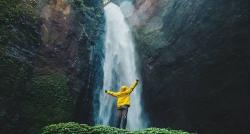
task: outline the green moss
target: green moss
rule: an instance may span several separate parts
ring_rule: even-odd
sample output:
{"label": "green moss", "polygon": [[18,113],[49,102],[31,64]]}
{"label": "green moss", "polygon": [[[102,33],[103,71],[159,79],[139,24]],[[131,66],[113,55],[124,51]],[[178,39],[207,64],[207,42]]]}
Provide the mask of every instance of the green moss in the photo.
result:
{"label": "green moss", "polygon": [[74,26],[77,27],[84,27],[77,30],[79,30],[78,32],[81,38],[85,38],[89,39],[94,42],[95,42],[95,40],[99,39],[101,33],[102,35],[104,27],[103,29],[105,19],[104,16],[103,7],[101,6],[95,6],[87,3],[91,3],[90,1],[78,0],[68,0],[74,11],[75,16],[74,21]]}
{"label": "green moss", "polygon": [[78,134],[83,134],[88,132],[90,128],[90,127],[86,125],[82,125],[75,123],[61,123],[59,124],[51,125],[47,127],[44,128],[42,134],[58,134],[56,133],[65,134],[73,133]]}
{"label": "green moss", "polygon": [[9,133],[12,129],[15,133],[20,131],[16,129],[21,123],[22,125],[23,116],[21,112],[22,110],[22,103],[25,96],[28,91],[27,86],[27,80],[28,82],[31,74],[31,68],[30,66],[15,59],[11,57],[5,56],[0,54],[0,93],[1,91],[0,98],[0,122],[2,122],[0,133]]}
{"label": "green moss", "polygon": [[20,62],[14,58],[8,56],[0,55],[0,101],[0,122],[4,122],[1,127],[0,133],[38,133],[43,126],[53,123],[66,122],[70,121],[73,108],[73,100],[69,94],[69,89],[67,84],[68,78],[61,74],[32,74],[32,67],[24,63]]}
{"label": "green moss", "polygon": [[25,86],[25,82],[28,78],[29,69],[30,69],[28,65],[20,62],[17,60],[8,56],[0,55],[0,75],[1,77],[0,82],[1,96],[10,97],[17,91],[21,88]]}
{"label": "green moss", "polygon": [[0,47],[5,47],[12,44],[16,44],[23,47],[32,47],[29,45],[34,45],[39,43],[40,40],[38,30],[38,18],[39,16],[35,14],[36,4],[37,3],[33,0],[26,1],[26,2],[18,0],[1,0],[0,3],[0,10],[1,8],[0,15],[1,20],[0,31]]}
{"label": "green moss", "polygon": [[112,128],[114,127],[102,126],[89,126],[84,124],[80,124],[71,122],[69,123],[63,123],[55,124],[48,126],[44,127],[42,131],[42,134],[189,134],[189,133],[178,130],[165,129],[155,128],[148,128],[143,130],[137,131],[130,131],[122,129]]}
{"label": "green moss", "polygon": [[169,129],[155,128],[149,128],[139,131],[135,131],[134,134],[189,134],[191,133],[180,131],[182,130],[175,130]]}
{"label": "green moss", "polygon": [[32,127],[38,129],[45,125],[52,123],[56,123],[71,120],[71,116],[73,108],[73,102],[71,97],[69,93],[69,89],[67,84],[68,80],[66,76],[59,74],[49,74],[47,75],[39,75],[32,78],[31,83],[32,88],[31,89],[30,93],[26,98],[23,107],[25,114],[29,116],[28,119],[29,118],[33,120],[32,122],[36,122],[35,124],[31,124]]}

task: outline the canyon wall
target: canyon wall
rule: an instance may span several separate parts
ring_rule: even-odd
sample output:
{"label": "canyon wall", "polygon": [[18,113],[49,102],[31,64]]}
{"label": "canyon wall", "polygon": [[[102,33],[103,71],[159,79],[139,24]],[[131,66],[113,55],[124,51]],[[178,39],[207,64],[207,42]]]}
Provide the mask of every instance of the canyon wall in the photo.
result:
{"label": "canyon wall", "polygon": [[0,87],[1,93],[0,97],[1,101],[0,106],[1,107],[0,114],[0,133],[38,133],[43,126],[53,123],[73,121],[84,123],[91,123],[92,95],[93,81],[95,77],[92,70],[98,66],[93,63],[99,58],[95,58],[96,49],[102,47],[102,38],[104,31],[104,22],[103,7],[101,1],[69,0],[45,0],[47,1],[34,0],[25,1],[15,0],[11,1],[5,0],[0,2],[1,12],[1,24],[0,53]]}
{"label": "canyon wall", "polygon": [[151,126],[176,128],[204,134],[218,134],[225,133],[229,134],[242,133],[249,133],[250,113],[249,85],[250,64],[249,60],[250,56],[249,22],[249,2],[246,0],[183,0],[136,0],[133,15],[128,17],[128,20],[135,33],[138,46],[139,57],[141,61],[141,68],[143,76],[143,93],[146,112],[150,116]]}

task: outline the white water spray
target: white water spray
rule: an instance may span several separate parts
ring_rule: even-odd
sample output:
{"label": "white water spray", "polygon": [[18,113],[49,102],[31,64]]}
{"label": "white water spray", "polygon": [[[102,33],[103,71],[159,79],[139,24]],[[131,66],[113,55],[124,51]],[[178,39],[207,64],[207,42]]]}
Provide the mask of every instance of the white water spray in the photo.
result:
{"label": "white water spray", "polygon": [[[117,91],[120,86],[125,85],[130,86],[134,80],[138,79],[139,77],[136,67],[135,55],[135,51],[133,39],[131,32],[123,14],[121,10],[116,4],[110,3],[105,7],[106,27],[105,48],[105,56],[103,68],[104,74],[104,78],[102,91],[100,91],[99,102],[100,103],[98,116],[95,123],[99,124],[110,125],[111,118],[116,117],[114,110],[115,98],[112,97],[104,93],[104,90],[111,89]],[[131,95],[131,105],[129,109],[128,115],[128,119],[127,128],[133,130],[137,130],[146,127],[146,122],[143,118],[142,112],[141,97],[141,81]]]}

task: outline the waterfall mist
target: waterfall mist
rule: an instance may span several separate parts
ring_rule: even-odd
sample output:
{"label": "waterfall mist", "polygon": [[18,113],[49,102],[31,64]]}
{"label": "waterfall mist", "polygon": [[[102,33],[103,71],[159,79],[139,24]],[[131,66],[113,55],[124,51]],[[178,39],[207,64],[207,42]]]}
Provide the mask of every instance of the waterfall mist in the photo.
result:
{"label": "waterfall mist", "polygon": [[[135,79],[140,79],[140,75],[138,73],[136,66],[136,58],[135,43],[134,45],[132,34],[121,10],[116,4],[110,3],[105,7],[106,27],[105,44],[104,49],[104,53],[105,57],[103,63],[103,70],[104,74],[103,83],[103,88],[99,92],[99,107],[95,109],[98,110],[96,120],[95,118],[96,124],[112,125],[116,116],[115,111],[116,113],[115,103],[116,99],[104,93],[104,90],[111,89],[114,91],[118,90],[120,86],[125,85],[130,86]],[[142,83],[140,80],[139,84],[131,95],[131,105],[129,109],[128,115],[128,119],[127,128],[133,130],[141,129],[146,127],[147,121],[144,116],[142,107],[141,98]]]}

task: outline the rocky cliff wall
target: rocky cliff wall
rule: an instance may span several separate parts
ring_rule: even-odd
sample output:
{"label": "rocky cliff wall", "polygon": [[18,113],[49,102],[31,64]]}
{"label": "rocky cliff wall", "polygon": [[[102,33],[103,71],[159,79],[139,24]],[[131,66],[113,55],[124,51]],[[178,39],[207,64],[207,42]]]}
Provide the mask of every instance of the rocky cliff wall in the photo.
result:
{"label": "rocky cliff wall", "polygon": [[94,74],[92,70],[96,66],[93,64],[98,58],[93,57],[94,49],[102,47],[102,36],[104,27],[103,8],[100,1],[70,0],[53,0],[43,1],[35,0],[23,1],[15,0],[11,1],[7,0],[0,1],[1,12],[0,16],[1,20],[0,57],[0,87],[1,93],[0,97],[1,101],[0,106],[1,107],[0,114],[0,133],[38,133],[40,128],[48,124],[60,122],[73,121],[88,123],[91,121],[92,95],[91,90],[93,86]]}
{"label": "rocky cliff wall", "polygon": [[179,128],[186,130],[204,134],[239,133],[249,133],[249,128],[247,127],[250,122],[249,109],[250,102],[249,95],[249,79],[250,73],[249,69],[250,65],[249,61],[250,55],[249,24],[250,6],[247,0],[179,0],[160,0],[156,1],[150,0],[137,0],[135,3],[135,10],[133,15],[128,18],[129,23],[134,27],[138,46],[138,51],[142,62],[141,66],[143,77],[143,93],[146,111],[149,115],[152,126]]}

